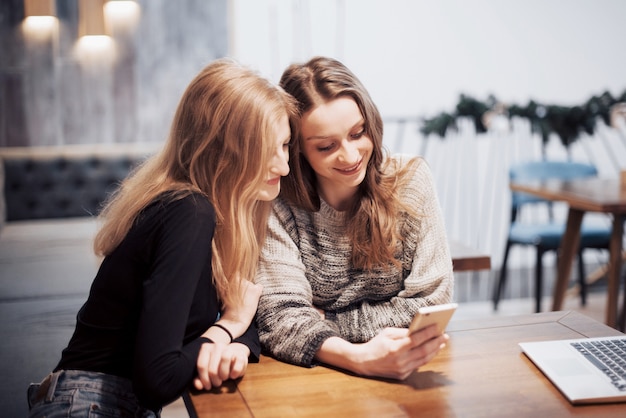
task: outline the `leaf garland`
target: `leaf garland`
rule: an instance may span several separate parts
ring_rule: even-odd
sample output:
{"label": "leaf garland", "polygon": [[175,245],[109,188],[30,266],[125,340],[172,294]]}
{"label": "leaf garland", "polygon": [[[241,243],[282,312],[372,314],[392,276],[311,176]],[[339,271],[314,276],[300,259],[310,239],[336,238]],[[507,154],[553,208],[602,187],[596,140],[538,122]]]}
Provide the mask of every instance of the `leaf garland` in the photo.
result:
{"label": "leaf garland", "polygon": [[593,96],[583,104],[569,107],[565,106],[540,104],[532,100],[525,106],[513,105],[504,105],[491,95],[483,102],[461,93],[461,95],[453,113],[443,112],[432,118],[426,118],[422,119],[421,133],[427,136],[432,134],[443,138],[448,130],[457,128],[457,118],[468,118],[472,120],[477,133],[483,133],[487,131],[485,123],[485,115],[489,112],[493,112],[506,115],[509,119],[515,117],[529,118],[533,131],[541,134],[544,144],[548,141],[550,134],[555,133],[566,147],[575,141],[582,132],[591,135],[595,132],[597,118],[601,118],[605,124],[610,125],[610,116],[611,108],[616,104],[626,102],[626,90],[619,97],[614,97],[607,91],[597,96]]}

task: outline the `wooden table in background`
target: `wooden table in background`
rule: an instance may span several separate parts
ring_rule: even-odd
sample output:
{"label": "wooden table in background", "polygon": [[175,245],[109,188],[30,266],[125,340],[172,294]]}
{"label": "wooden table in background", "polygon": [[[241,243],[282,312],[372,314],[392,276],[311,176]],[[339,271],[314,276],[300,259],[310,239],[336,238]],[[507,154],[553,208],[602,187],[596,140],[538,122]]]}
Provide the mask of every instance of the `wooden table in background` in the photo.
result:
{"label": "wooden table in background", "polygon": [[452,259],[454,271],[464,271],[487,270],[491,268],[490,256],[460,242],[454,240],[449,242],[450,251]]}
{"label": "wooden table in background", "polygon": [[622,245],[624,222],[626,218],[626,185],[620,183],[619,179],[608,179],[595,178],[591,179],[579,179],[567,181],[551,180],[543,182],[515,183],[510,184],[511,190],[532,194],[548,200],[567,202],[569,209],[566,228],[559,251],[558,271],[556,284],[554,289],[553,310],[557,311],[561,309],[570,278],[572,266],[579,246],[580,236],[580,229],[583,217],[587,211],[608,213],[613,217],[610,247],[607,294],[606,318],[605,322],[610,326],[624,330],[626,319],[626,308],[623,308],[619,319],[618,316],[618,307],[622,253]]}
{"label": "wooden table in background", "polygon": [[245,376],[237,383],[229,382],[218,390],[184,395],[191,417],[365,417],[494,417],[498,418],[584,416],[623,417],[626,404],[608,404],[573,406],[532,363],[521,351],[518,342],[617,335],[623,335],[618,331],[576,312],[545,312],[520,316],[497,317],[479,320],[453,320],[448,327],[450,342],[431,362],[402,382],[356,376],[324,366],[305,368],[291,365],[263,356],[258,364],[250,364]]}

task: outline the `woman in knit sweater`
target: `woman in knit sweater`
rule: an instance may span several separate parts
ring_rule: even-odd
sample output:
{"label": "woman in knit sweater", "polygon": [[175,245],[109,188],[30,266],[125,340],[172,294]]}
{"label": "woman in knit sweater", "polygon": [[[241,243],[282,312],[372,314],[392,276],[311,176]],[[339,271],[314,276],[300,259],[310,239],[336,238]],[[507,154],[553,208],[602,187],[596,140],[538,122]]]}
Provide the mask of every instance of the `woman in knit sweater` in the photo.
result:
{"label": "woman in knit sweater", "polygon": [[290,174],[283,179],[281,195],[274,203],[256,280],[264,289],[258,306],[257,319],[262,347],[277,359],[303,366],[325,363],[362,375],[404,379],[435,356],[448,339],[431,327],[409,335],[407,327],[419,307],[451,302],[453,287],[452,266],[441,211],[429,168],[422,158],[402,159],[386,157],[382,145],[383,121],[369,94],[354,74],[341,63],[331,58],[317,57],[304,64],[293,64],[285,70],[279,84],[298,101],[300,117],[291,121],[294,141],[290,151]]}

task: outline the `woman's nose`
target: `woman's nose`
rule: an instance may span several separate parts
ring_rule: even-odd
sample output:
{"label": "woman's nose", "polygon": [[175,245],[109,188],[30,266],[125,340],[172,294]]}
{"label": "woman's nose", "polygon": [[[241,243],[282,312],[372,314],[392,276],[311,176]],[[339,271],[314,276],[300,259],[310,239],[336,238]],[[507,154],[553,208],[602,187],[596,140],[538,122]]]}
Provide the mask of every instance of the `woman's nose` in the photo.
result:
{"label": "woman's nose", "polygon": [[358,162],[359,156],[358,147],[350,141],[342,141],[342,145],[338,157],[340,161],[346,163],[350,164]]}
{"label": "woman's nose", "polygon": [[286,176],[289,172],[288,158],[289,158],[288,152],[281,151],[276,153],[273,159],[271,170],[273,173],[282,176]]}

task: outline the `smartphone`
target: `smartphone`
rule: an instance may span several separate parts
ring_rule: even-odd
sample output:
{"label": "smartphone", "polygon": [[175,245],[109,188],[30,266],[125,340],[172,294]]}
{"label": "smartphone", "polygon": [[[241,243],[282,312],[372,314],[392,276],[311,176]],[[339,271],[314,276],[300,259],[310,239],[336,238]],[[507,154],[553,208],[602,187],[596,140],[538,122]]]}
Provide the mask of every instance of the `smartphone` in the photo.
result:
{"label": "smartphone", "polygon": [[450,304],[445,304],[423,307],[419,308],[409,327],[409,333],[413,333],[430,325],[436,323],[440,334],[444,333],[447,325],[458,305],[457,303],[448,303]]}

